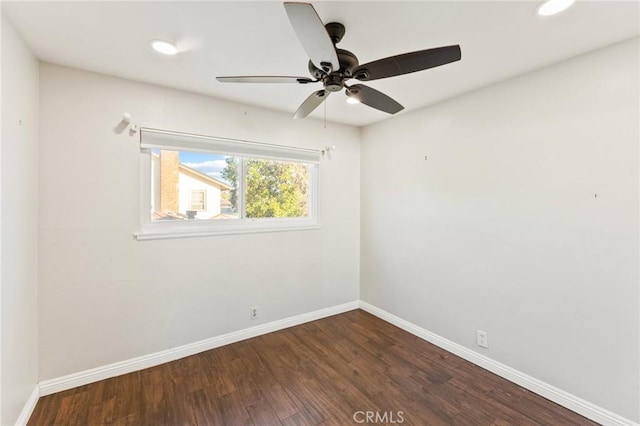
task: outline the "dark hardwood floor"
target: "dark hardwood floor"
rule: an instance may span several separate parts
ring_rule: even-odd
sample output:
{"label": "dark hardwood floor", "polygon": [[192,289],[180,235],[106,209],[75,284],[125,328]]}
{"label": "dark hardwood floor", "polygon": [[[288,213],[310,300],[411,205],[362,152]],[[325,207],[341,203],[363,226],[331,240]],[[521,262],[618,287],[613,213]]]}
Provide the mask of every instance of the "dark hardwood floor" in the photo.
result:
{"label": "dark hardwood floor", "polygon": [[360,310],[356,310],[226,346],[145,370],[113,378],[40,398],[28,425],[282,425],[404,424],[409,425],[590,425],[594,423],[553,403]]}

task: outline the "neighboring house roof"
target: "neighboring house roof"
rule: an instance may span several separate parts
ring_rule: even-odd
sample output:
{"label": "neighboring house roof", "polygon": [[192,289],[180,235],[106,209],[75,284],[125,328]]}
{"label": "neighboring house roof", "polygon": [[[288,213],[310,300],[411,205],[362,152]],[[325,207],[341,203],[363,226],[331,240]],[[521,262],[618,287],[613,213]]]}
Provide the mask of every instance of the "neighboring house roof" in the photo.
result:
{"label": "neighboring house roof", "polygon": [[188,220],[187,216],[182,214],[178,212],[169,212],[163,213],[155,211],[153,212],[152,213],[152,220]]}
{"label": "neighboring house roof", "polygon": [[233,188],[230,185],[222,181],[216,179],[208,175],[204,174],[181,163],[179,163],[179,169],[180,171],[190,175],[195,178],[202,181],[207,184],[215,186],[222,190],[229,190]]}

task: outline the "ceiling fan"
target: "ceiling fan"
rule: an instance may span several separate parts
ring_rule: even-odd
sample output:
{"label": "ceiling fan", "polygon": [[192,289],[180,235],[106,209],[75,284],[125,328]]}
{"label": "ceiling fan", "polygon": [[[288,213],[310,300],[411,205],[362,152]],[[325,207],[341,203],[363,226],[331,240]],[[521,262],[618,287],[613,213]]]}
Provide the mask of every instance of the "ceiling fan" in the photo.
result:
{"label": "ceiling fan", "polygon": [[308,66],[312,78],[288,76],[234,76],[216,77],[219,82],[246,83],[284,83],[305,84],[321,82],[324,88],[311,94],[296,111],[294,118],[304,118],[314,110],[332,93],[345,89],[346,95],[370,107],[387,113],[394,114],[402,110],[403,106],[390,97],[370,87],[360,84],[348,85],[346,80],[355,79],[361,81],[369,81],[411,73],[447,64],[461,59],[460,45],[455,45],[412,52],[384,58],[361,65],[353,53],[336,47],[345,34],[345,26],[336,22],[331,22],[324,25],[313,6],[309,3],[285,2],[284,6],[289,19],[298,38],[310,59]]}

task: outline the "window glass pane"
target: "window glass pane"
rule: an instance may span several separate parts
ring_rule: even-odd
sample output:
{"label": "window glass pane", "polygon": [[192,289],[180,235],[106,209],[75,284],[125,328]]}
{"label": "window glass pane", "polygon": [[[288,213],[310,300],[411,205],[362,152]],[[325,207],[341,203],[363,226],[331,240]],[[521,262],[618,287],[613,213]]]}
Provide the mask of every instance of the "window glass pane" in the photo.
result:
{"label": "window glass pane", "polygon": [[195,191],[191,191],[190,198],[190,205],[189,210],[206,211],[206,191],[200,190]]}
{"label": "window glass pane", "polygon": [[151,153],[151,205],[151,221],[200,220],[213,220],[238,218],[236,195],[238,182],[237,175],[238,159],[230,156],[212,153],[163,150],[153,149]]}
{"label": "window glass pane", "polygon": [[246,163],[246,218],[255,218],[302,217],[308,217],[309,171],[309,165],[304,163],[276,161],[260,159],[248,159]]}

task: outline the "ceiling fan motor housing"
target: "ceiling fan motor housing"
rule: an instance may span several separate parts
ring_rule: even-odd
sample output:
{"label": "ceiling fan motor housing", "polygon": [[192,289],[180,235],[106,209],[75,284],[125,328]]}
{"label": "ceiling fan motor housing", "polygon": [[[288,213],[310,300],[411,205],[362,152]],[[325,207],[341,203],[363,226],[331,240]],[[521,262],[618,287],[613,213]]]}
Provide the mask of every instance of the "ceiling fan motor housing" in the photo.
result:
{"label": "ceiling fan motor housing", "polygon": [[[349,78],[352,76],[352,72],[359,64],[358,58],[351,52],[343,49],[336,48],[336,51],[340,65],[339,70],[333,70],[332,74],[340,74],[345,77]],[[308,68],[311,76],[317,79],[321,79],[327,73],[313,64],[313,62],[309,61]]]}
{"label": "ceiling fan motor housing", "polygon": [[331,92],[337,92],[341,90],[344,86],[343,78],[339,75],[335,74],[331,74],[326,76],[323,80],[324,86],[325,89]]}

